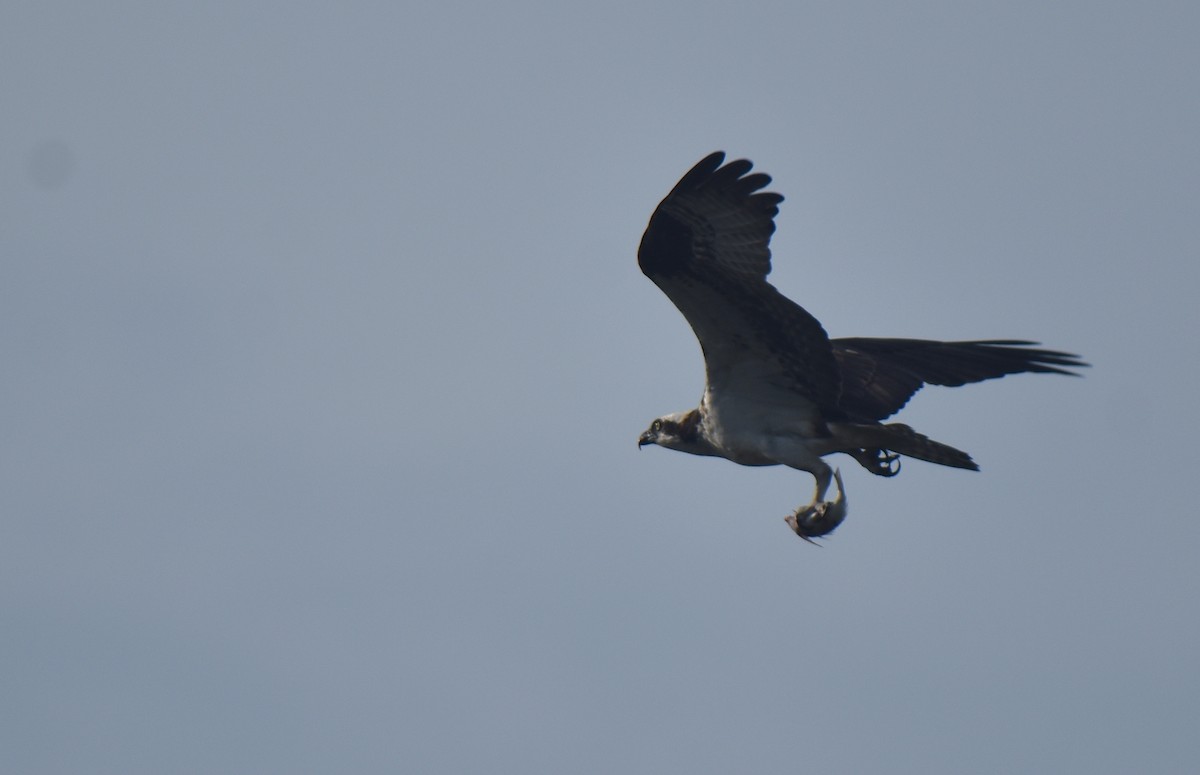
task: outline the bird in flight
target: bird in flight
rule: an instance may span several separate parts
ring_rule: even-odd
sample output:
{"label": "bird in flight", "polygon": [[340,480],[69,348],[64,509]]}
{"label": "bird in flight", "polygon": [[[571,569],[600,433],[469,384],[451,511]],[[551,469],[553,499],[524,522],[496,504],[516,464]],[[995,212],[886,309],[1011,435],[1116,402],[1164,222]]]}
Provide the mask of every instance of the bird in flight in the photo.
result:
{"label": "bird in flight", "polygon": [[[847,504],[841,474],[821,458],[834,453],[846,453],[873,474],[890,478],[899,472],[901,455],[960,469],[979,470],[969,454],[931,439],[904,424],[882,422],[900,410],[922,385],[959,386],[1020,372],[1076,374],[1068,369],[1087,366],[1075,354],[1036,348],[1037,343],[1019,340],[941,341],[895,338],[829,338],[819,321],[766,281],[772,265],[769,244],[782,195],[762,190],[772,179],[744,159],[724,163],[724,152],[714,152],[697,163],[657,206],[638,250],[639,267],[681,311],[699,340],[706,366],[706,385],[698,408],[657,417],[639,439],[639,447],[652,444],[697,455],[722,457],[747,466],[784,465],[814,475],[814,499],[785,518],[791,528],[805,541],[831,533],[846,518]],[[836,497],[825,500],[831,484],[836,482]]]}

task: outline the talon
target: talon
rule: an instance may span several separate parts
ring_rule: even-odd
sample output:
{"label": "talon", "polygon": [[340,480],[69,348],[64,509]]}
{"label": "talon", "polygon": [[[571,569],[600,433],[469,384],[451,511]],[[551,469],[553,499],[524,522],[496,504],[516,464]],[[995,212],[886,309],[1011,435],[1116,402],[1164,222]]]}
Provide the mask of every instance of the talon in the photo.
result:
{"label": "talon", "polygon": [[810,543],[817,543],[811,539],[827,535],[837,528],[846,517],[847,507],[843,485],[839,470],[835,470],[834,475],[838,491],[835,500],[815,503],[800,508],[794,513],[785,518],[785,521],[798,536]]}
{"label": "talon", "polygon": [[827,512],[829,504],[825,502],[799,508],[796,512],[785,517],[785,521],[798,536],[810,544],[821,545],[811,539],[825,535],[828,531],[823,531],[816,527]]}
{"label": "talon", "polygon": [[855,450],[849,453],[865,468],[872,473],[884,477],[891,477],[897,475],[900,471],[901,466],[899,454],[880,448]]}

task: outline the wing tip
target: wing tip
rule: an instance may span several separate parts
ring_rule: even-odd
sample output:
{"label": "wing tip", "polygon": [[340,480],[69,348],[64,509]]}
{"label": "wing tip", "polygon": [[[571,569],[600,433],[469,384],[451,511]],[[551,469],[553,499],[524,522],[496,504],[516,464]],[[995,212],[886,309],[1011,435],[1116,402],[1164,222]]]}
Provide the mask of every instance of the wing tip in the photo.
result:
{"label": "wing tip", "polygon": [[1091,368],[1091,364],[1082,360],[1082,356],[1070,352],[1040,348],[1041,342],[1030,340],[981,340],[964,344],[982,345],[1003,351],[1024,356],[1031,367],[1030,371],[1037,373],[1053,373],[1079,377],[1084,375],[1067,369]]}
{"label": "wing tip", "polygon": [[720,169],[726,157],[726,152],[718,150],[707,155],[693,166],[679,181],[672,192],[697,186],[708,179]]}
{"label": "wing tip", "polygon": [[[745,159],[727,161],[725,151],[713,151],[691,167],[675,185],[654,211],[639,246],[638,259],[642,272],[652,279],[679,274],[697,266],[697,255],[714,270],[749,276],[765,277],[770,271],[769,239],[775,230],[774,218],[784,197],[778,193],[760,191],[771,182],[770,175],[752,171],[753,163]],[[723,250],[731,256],[720,260],[702,257]]]}
{"label": "wing tip", "polygon": [[739,158],[727,161],[727,153],[719,150],[709,154],[696,163],[678,182],[671,193],[697,188],[713,180],[717,180],[721,186],[736,185],[741,188],[743,193],[770,200],[768,204],[777,204],[785,199],[782,195],[774,192],[762,192],[755,195],[772,182],[771,175],[761,172],[751,172],[754,168],[753,162],[745,158]]}

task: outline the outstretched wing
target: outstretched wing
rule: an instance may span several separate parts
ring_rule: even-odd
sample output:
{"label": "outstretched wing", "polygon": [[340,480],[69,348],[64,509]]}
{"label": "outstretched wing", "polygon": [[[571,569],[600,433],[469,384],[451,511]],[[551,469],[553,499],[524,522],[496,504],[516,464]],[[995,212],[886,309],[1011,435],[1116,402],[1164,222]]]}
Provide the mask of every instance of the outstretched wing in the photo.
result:
{"label": "outstretched wing", "polygon": [[900,410],[922,385],[958,386],[1018,373],[1052,373],[1076,375],[1067,369],[1087,367],[1075,354],[1035,348],[1036,342],[1016,340],[996,340],[945,342],[913,339],[875,338],[840,338],[832,341],[834,355],[841,369],[842,389],[840,408],[852,419],[859,421],[880,421]]}
{"label": "outstretched wing", "polygon": [[638,254],[641,270],[674,302],[693,328],[705,356],[709,388],[715,391],[765,388],[790,391],[826,410],[836,409],[839,392],[839,372],[828,337],[818,321],[765,280],[771,269],[769,243],[782,195],[760,191],[772,180],[764,173],[750,173],[752,162],[742,159],[723,165],[725,154],[716,151],[693,167],[657,207],[642,239]]}

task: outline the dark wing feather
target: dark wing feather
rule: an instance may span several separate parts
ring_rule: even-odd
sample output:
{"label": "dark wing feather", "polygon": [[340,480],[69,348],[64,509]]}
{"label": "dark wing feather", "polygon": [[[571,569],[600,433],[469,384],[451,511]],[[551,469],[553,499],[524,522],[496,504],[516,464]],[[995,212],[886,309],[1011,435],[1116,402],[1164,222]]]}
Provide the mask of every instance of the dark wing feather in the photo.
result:
{"label": "dark wing feather", "polygon": [[850,418],[860,421],[879,421],[899,411],[923,384],[958,386],[1018,373],[1051,373],[1075,375],[1070,369],[1088,366],[1075,355],[1053,350],[1037,349],[1035,342],[1016,340],[994,340],[947,342],[912,339],[870,338],[839,338],[831,342],[842,376],[841,408]]}
{"label": "dark wing feather", "polygon": [[770,183],[770,176],[751,172],[752,163],[742,159],[723,165],[724,154],[717,151],[696,164],[657,207],[644,234],[638,253],[641,270],[673,301],[691,325],[704,352],[710,390],[743,390],[765,387],[790,391],[808,399],[824,410],[835,411],[839,392],[838,370],[827,335],[819,322],[765,280],[771,269],[769,243],[782,195],[759,191]]}

